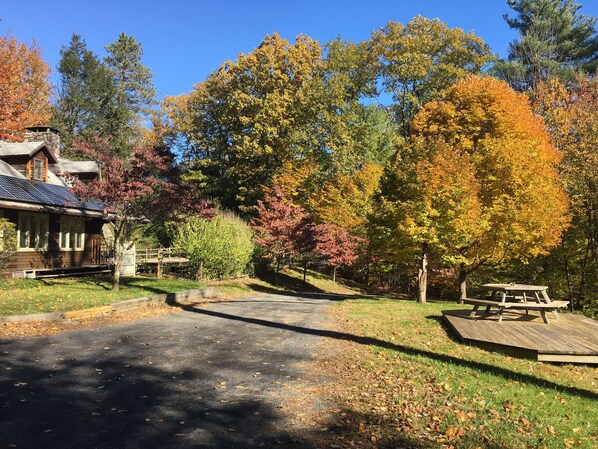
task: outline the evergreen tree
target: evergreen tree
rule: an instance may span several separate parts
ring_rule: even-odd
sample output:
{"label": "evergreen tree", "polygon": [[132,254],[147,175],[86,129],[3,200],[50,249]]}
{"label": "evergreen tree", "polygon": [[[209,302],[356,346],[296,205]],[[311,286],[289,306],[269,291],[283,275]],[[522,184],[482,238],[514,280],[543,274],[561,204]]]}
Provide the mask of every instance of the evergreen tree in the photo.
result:
{"label": "evergreen tree", "polygon": [[524,91],[536,88],[539,82],[554,77],[566,82],[574,79],[576,71],[593,73],[598,65],[598,35],[596,31],[596,19],[579,13],[580,5],[571,0],[507,0],[508,5],[517,13],[516,17],[504,16],[509,26],[519,32],[519,39],[510,43],[508,61],[498,61],[493,70],[495,74],[509,82],[515,90]]}
{"label": "evergreen tree", "polygon": [[138,143],[142,132],[142,116],[147,114],[154,101],[155,91],[151,80],[152,74],[140,61],[143,51],[140,44],[131,37],[122,33],[116,41],[106,47],[108,54],[103,61],[87,48],[85,41],[82,37],[74,33],[68,46],[62,48],[58,70],[60,74],[60,80],[54,113],[53,124],[63,132],[64,140],[68,147],[73,140],[89,141],[97,136],[109,138],[114,152],[124,156]]}
{"label": "evergreen tree", "polygon": [[84,39],[74,33],[69,44],[60,50],[61,57],[58,67],[60,75],[60,81],[58,87],[58,96],[54,109],[53,124],[62,131],[63,139],[68,146],[73,140],[86,140],[91,136],[95,134],[102,136],[110,135],[116,127],[114,122],[119,116],[116,103],[116,90],[109,72],[97,57],[87,47]]}
{"label": "evergreen tree", "polygon": [[135,41],[134,37],[121,33],[116,41],[106,46],[108,54],[103,60],[110,72],[117,90],[117,96],[120,106],[127,110],[132,121],[141,114],[149,114],[150,107],[154,104],[155,90],[152,81],[153,75],[150,70],[142,64],[141,59],[143,55],[143,50],[141,44]]}

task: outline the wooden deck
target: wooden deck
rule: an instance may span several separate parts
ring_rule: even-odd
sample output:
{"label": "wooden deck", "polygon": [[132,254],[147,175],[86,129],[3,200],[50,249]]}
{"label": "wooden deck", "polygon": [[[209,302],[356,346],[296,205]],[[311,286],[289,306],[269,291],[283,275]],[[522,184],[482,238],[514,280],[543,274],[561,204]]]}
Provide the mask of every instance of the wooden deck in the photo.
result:
{"label": "wooden deck", "polygon": [[559,313],[559,318],[551,320],[549,325],[544,323],[539,313],[530,311],[529,315],[519,311],[505,311],[503,315],[503,321],[499,324],[497,315],[469,316],[470,310],[443,310],[443,316],[451,329],[455,332],[459,339],[492,350],[498,350],[515,355],[532,358],[541,361],[598,364],[598,321],[581,316],[568,313]]}

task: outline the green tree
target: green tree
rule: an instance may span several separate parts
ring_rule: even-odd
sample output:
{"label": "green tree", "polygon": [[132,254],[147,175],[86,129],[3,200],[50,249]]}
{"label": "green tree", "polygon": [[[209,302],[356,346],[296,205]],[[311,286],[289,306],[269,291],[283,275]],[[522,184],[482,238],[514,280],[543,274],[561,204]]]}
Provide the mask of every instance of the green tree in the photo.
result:
{"label": "green tree", "polygon": [[219,279],[238,276],[246,273],[252,256],[254,247],[252,230],[246,223],[233,213],[221,211],[211,220],[197,216],[188,217],[169,226],[173,246],[181,249],[189,258],[191,264],[195,270],[197,280],[208,279]]}
{"label": "green tree", "polygon": [[126,111],[126,124],[131,138],[139,138],[142,132],[142,118],[149,115],[151,106],[155,104],[155,91],[152,80],[153,76],[149,68],[145,67],[141,61],[143,54],[141,43],[135,41],[134,37],[121,33],[116,41],[105,47],[108,53],[103,62],[110,72],[116,89],[116,94],[119,110]]}
{"label": "green tree", "polygon": [[392,109],[404,136],[409,135],[409,126],[416,112],[426,103],[438,97],[440,92],[468,74],[478,74],[484,66],[493,59],[489,48],[481,38],[457,28],[450,28],[438,19],[429,19],[418,16],[406,25],[391,21],[382,30],[374,32],[372,36],[372,51],[379,57],[379,69],[385,91],[392,95],[393,102]]}
{"label": "green tree", "polygon": [[84,40],[78,34],[73,34],[69,45],[62,48],[60,52],[61,57],[58,67],[60,78],[52,123],[61,130],[64,142],[69,146],[73,140],[88,140],[94,136],[118,136],[117,132],[121,127],[123,112],[119,110],[116,100],[116,90],[110,73],[98,58],[88,49]]}
{"label": "green tree", "polygon": [[572,0],[507,0],[508,5],[516,12],[516,17],[504,16],[509,26],[519,32],[519,39],[512,42],[509,47],[508,60],[498,61],[493,70],[496,75],[510,83],[513,88],[519,91],[534,90],[540,82],[555,77],[564,81],[573,81],[577,72],[593,73],[598,65],[598,35],[596,31],[596,19],[579,13],[581,6]]}

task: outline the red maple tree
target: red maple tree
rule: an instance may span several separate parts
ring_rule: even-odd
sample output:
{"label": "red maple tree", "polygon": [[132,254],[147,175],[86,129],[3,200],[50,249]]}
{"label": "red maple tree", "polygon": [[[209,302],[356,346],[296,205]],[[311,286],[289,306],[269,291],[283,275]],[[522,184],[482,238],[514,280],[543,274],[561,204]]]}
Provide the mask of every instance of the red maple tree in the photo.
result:
{"label": "red maple tree", "polygon": [[113,256],[114,269],[113,290],[118,290],[120,282],[120,270],[125,252],[154,226],[176,217],[179,212],[196,213],[208,218],[214,216],[214,208],[209,202],[198,197],[194,188],[180,179],[180,175],[169,156],[161,154],[150,148],[134,148],[128,158],[123,159],[114,155],[108,139],[96,138],[92,143],[75,143],[74,151],[98,163],[101,173],[100,177],[85,183],[75,179],[72,190],[81,199],[101,202],[104,208],[104,216],[112,232],[109,240]]}
{"label": "red maple tree", "polygon": [[345,265],[351,265],[356,261],[359,256],[359,245],[365,242],[365,239],[352,235],[344,229],[338,226],[328,223],[317,226],[317,241],[315,250],[317,254],[324,258],[327,264],[333,268],[333,281],[336,282],[336,273],[339,267]]}

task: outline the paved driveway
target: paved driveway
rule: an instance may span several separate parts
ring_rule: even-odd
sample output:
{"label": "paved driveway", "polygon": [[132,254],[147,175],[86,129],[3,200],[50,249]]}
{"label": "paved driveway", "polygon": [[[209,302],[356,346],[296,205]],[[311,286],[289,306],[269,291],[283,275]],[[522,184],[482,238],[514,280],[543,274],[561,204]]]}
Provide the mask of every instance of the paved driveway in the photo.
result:
{"label": "paved driveway", "polygon": [[37,448],[203,448],[310,447],[284,418],[281,407],[289,393],[285,388],[302,376],[298,363],[309,359],[320,337],[312,329],[324,329],[324,311],[332,302],[324,296],[287,296],[265,295],[209,305],[201,308],[186,310],[167,316],[97,329],[72,332],[47,337],[0,341],[0,447]]}

